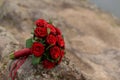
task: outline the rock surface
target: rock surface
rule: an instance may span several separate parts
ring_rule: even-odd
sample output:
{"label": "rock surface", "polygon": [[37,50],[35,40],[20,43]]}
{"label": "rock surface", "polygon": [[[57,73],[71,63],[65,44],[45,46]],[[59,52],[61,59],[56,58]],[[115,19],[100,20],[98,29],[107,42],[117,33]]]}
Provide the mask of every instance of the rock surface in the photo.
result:
{"label": "rock surface", "polygon": [[[78,70],[84,76],[85,80],[120,80],[120,76],[119,78],[120,72],[120,25],[119,23],[120,21],[116,19],[110,15],[103,12],[99,10],[85,0],[58,0],[60,1],[54,0],[23,0],[25,1],[17,0],[0,0],[1,4],[0,5],[0,24],[6,28],[8,32],[10,32],[21,45],[16,45],[19,46],[24,45],[26,39],[29,38],[31,29],[34,25],[34,21],[39,18],[43,18],[47,20],[52,19],[55,25],[61,29],[64,34],[66,43],[66,49],[67,53],[66,55],[75,66]],[[14,50],[11,45],[10,43],[9,50],[5,48],[8,52],[4,52],[6,55],[10,50]],[[2,51],[1,53],[3,54],[4,48],[5,47],[1,46]],[[6,41],[2,41],[3,43],[7,43]],[[4,58],[8,60],[8,57],[4,57]],[[18,75],[22,75],[20,72]],[[30,77],[26,78],[27,79]]]}
{"label": "rock surface", "polygon": [[70,60],[69,59],[65,57],[62,62],[61,64],[50,70],[47,70],[42,67],[42,65],[33,66],[32,63],[31,65],[32,60],[30,56],[18,71],[18,75],[17,79],[20,80],[83,80],[85,79],[81,73],[75,68],[75,65],[71,64]]}
{"label": "rock surface", "polygon": [[[57,66],[53,69],[49,70],[43,69],[42,65],[34,66],[33,66],[31,62],[32,58],[31,57],[27,58],[27,59],[24,64],[23,64],[17,72],[17,74],[16,79],[19,80],[62,80],[60,79],[65,80],[83,80],[85,79],[81,73],[79,69],[76,68],[74,64],[70,59],[68,56],[64,58],[61,64]],[[7,30],[1,26],[0,27],[0,41],[1,43],[0,50],[2,54],[0,54],[0,80],[7,80],[8,78],[10,79],[9,75],[10,73],[10,69],[14,64],[17,60],[10,60],[9,57],[9,53],[16,50],[23,48],[24,47],[20,44],[19,43],[14,37],[11,33],[7,32]],[[4,46],[4,47],[2,46],[3,44]]]}
{"label": "rock surface", "polygon": [[17,45],[19,45],[19,42],[15,39],[13,35],[6,30],[6,29],[1,26],[0,27],[0,80],[7,80],[7,65],[9,61],[8,54],[12,51],[17,50],[15,49],[21,48]]}

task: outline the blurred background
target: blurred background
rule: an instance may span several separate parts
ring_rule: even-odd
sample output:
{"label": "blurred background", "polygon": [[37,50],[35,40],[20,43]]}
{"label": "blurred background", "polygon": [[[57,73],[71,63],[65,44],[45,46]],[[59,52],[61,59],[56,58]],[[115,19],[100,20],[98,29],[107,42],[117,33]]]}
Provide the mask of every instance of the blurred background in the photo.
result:
{"label": "blurred background", "polygon": [[[60,28],[64,35],[66,44],[66,56],[69,56],[70,59],[82,73],[84,75],[85,79],[86,80],[120,80],[120,27],[120,4],[119,6],[120,2],[119,0],[0,0],[0,74],[5,76],[4,70],[5,72],[9,60],[8,55],[11,51],[26,47],[25,46],[25,40],[31,36],[30,32],[35,25],[34,24],[35,20],[39,19],[40,18],[47,20],[51,19],[56,27]],[[2,79],[1,77],[0,80]]]}
{"label": "blurred background", "polygon": [[119,3],[120,5],[120,0],[91,0],[89,1],[93,3],[97,5],[95,6],[97,6],[101,9],[112,14],[113,15],[119,18],[120,18],[120,9],[119,11],[120,6]]}

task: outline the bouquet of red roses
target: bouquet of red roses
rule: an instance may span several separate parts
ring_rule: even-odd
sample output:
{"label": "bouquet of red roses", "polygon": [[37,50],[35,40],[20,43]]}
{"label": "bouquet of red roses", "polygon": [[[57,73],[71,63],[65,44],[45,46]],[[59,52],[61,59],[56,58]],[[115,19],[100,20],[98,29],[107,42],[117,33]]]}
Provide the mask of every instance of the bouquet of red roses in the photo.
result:
{"label": "bouquet of red roses", "polygon": [[32,61],[33,65],[40,64],[40,63],[42,64],[44,68],[50,69],[54,67],[60,63],[65,53],[65,43],[63,38],[63,34],[62,36],[61,31],[50,22],[48,22],[42,19],[39,19],[35,22],[36,26],[33,31],[33,33],[32,31],[33,37],[26,40],[26,48],[23,49],[12,53],[10,54],[10,58],[12,59],[16,59],[26,56],[32,55]]}

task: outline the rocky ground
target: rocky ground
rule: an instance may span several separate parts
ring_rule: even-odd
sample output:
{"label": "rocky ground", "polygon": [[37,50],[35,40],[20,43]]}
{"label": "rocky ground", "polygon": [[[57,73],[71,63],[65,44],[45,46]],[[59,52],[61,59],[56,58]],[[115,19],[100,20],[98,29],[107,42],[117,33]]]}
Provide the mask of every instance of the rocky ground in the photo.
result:
{"label": "rocky ground", "polygon": [[[7,69],[9,65],[8,63],[10,62],[8,55],[11,51],[16,50],[23,48],[25,44],[25,40],[30,37],[30,33],[34,25],[34,21],[39,18],[43,18],[47,20],[52,19],[55,25],[61,29],[64,34],[65,38],[66,46],[66,50],[67,52],[65,60],[56,68],[52,72],[56,74],[55,76],[57,76],[56,72],[55,71],[59,69],[64,70],[68,67],[68,72],[61,72],[67,75],[62,77],[66,80],[120,80],[120,26],[120,21],[114,18],[114,17],[107,13],[103,12],[95,7],[87,1],[85,0],[31,0],[0,0],[0,26],[1,24],[0,31],[0,43],[1,41],[0,48],[0,80],[7,80]],[[32,78],[30,77],[33,72],[25,73],[20,73],[20,70],[24,70],[26,72],[24,68],[27,66],[25,64],[19,69],[18,74],[18,78],[19,80],[23,80],[23,76],[22,78],[21,75],[29,75],[27,76],[29,77],[25,76],[24,80],[33,80],[33,78],[37,78],[35,79],[38,80],[38,78],[42,78],[42,80],[46,79],[57,80],[64,80],[60,78],[55,78],[50,76],[51,74],[46,73],[47,77],[44,77],[33,75]],[[29,59],[25,62],[29,65],[30,65],[30,63]],[[66,63],[67,60],[72,64],[68,65]],[[34,67],[30,69],[34,70]],[[38,75],[41,74],[40,72]],[[58,75],[60,75],[59,72]]]}

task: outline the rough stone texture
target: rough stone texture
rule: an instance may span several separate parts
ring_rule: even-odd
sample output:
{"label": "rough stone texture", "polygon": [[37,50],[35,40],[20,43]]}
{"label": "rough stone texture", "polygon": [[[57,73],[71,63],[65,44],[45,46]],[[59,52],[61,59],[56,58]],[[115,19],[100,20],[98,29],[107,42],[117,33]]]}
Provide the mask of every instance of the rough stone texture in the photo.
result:
{"label": "rough stone texture", "polygon": [[9,60],[8,56],[10,52],[15,50],[21,47],[18,47],[19,43],[14,37],[13,35],[9,33],[6,29],[1,26],[0,27],[0,80],[6,80],[7,78],[6,79],[7,73],[6,69],[7,71],[7,65],[9,61]]}
{"label": "rough stone texture", "polygon": [[[110,15],[103,12],[99,10],[92,5],[86,2],[88,1],[84,0],[35,0],[0,0],[0,1],[4,1],[0,3],[0,24],[6,28],[10,32],[14,35],[15,39],[17,39],[20,43],[20,44],[24,45],[25,40],[30,36],[30,32],[33,26],[33,22],[37,19],[39,18],[43,18],[47,20],[51,18],[56,26],[60,28],[64,34],[66,43],[66,48],[67,54],[66,54],[75,65],[85,78],[87,80],[120,80],[120,48],[120,21],[116,19]],[[1,49],[4,49],[3,45]],[[23,74],[19,74],[17,75],[21,75]]]}
{"label": "rough stone texture", "polygon": [[[63,59],[62,63],[55,68],[50,70],[43,69],[42,65],[34,66],[33,66],[31,62],[32,58],[31,57],[27,58],[27,60],[25,62],[18,71],[17,74],[16,79],[19,80],[62,80],[60,79],[65,80],[83,80],[85,79],[81,73],[79,69],[76,68],[74,64],[70,59],[68,56]],[[13,60],[13,61],[9,59],[9,53],[15,50],[17,50],[22,48],[24,47],[20,44],[19,43],[14,37],[11,33],[7,32],[7,30],[1,26],[0,27],[0,43],[1,41],[0,49],[1,53],[0,51],[0,80],[7,80],[9,77],[10,79],[9,75],[10,71],[9,71],[11,67],[15,62],[17,60]],[[4,44],[4,48],[3,46]]]}
{"label": "rough stone texture", "polygon": [[69,59],[65,57],[62,62],[61,64],[50,70],[47,70],[42,67],[42,65],[33,66],[31,63],[32,60],[30,56],[18,71],[18,75],[17,79],[20,80],[83,80],[85,79],[79,71],[80,70],[78,70],[74,67],[76,66],[72,64]]}

